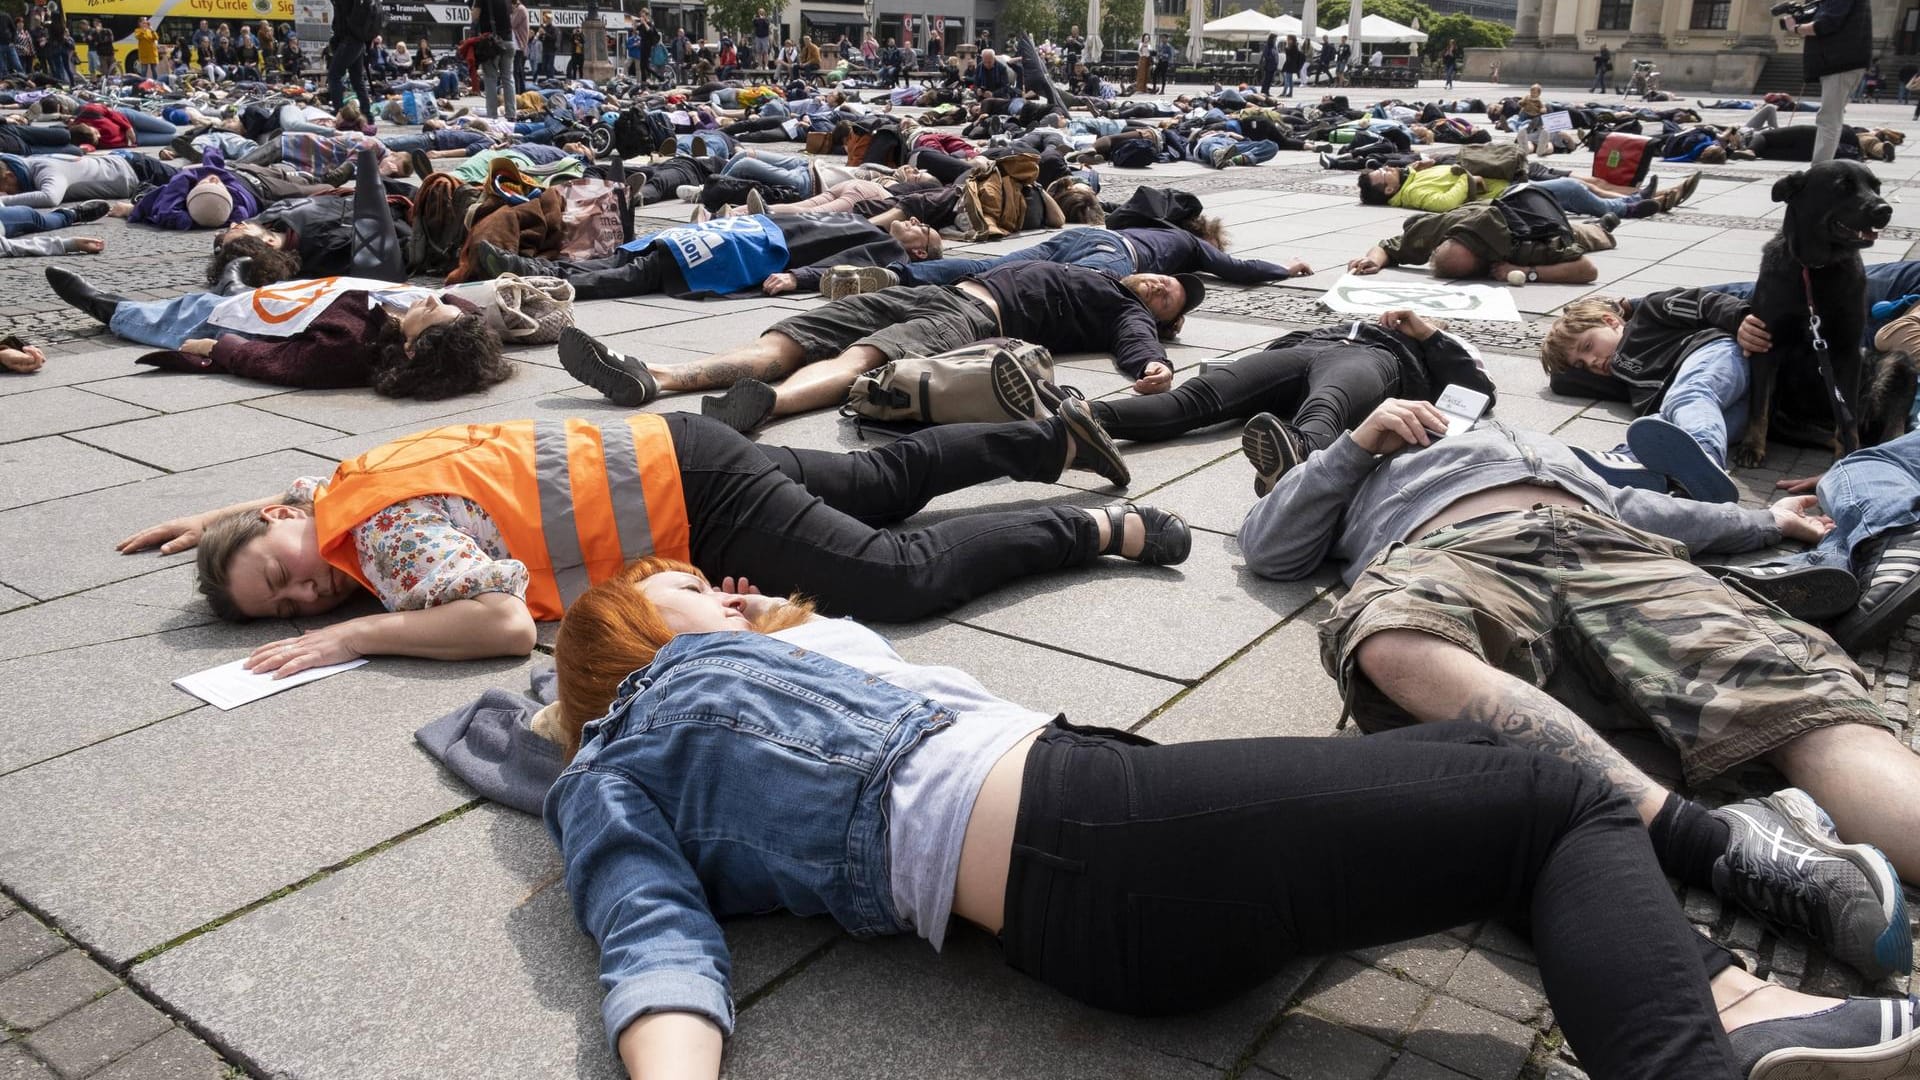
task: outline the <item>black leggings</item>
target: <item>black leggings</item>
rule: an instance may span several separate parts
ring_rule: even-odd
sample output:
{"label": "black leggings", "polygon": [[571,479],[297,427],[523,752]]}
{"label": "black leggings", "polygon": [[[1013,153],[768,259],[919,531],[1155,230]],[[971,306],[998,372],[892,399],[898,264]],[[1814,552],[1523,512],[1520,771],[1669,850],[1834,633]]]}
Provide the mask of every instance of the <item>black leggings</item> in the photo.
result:
{"label": "black leggings", "polygon": [[1272,412],[1295,426],[1310,450],[1324,448],[1360,422],[1385,399],[1401,391],[1400,363],[1383,349],[1357,344],[1309,342],[1278,349],[1270,349],[1219,365],[1163,393],[1092,402],[1093,413],[1113,438],[1141,441],[1164,441],[1223,421],[1247,419],[1260,412]]}
{"label": "black leggings", "polygon": [[1687,925],[1632,805],[1600,778],[1551,757],[1507,746],[1489,729],[1462,723],[1426,725],[1362,739],[1270,738],[1154,745],[1136,736],[1057,724],[1043,733],[1026,762],[1007,889],[1002,943],[1008,964],[1096,1007],[1147,1015],[1192,1011],[1263,983],[1294,957],[1385,945],[1486,918],[1510,918],[1530,927],[1545,989],[1583,1069],[1596,1080],[1733,1079],[1737,1073],[1707,985],[1732,959]]}
{"label": "black leggings", "polygon": [[832,614],[879,621],[911,621],[951,609],[1010,580],[1091,562],[1098,554],[1098,529],[1085,511],[1069,505],[961,514],[919,529],[898,532],[876,527],[905,520],[939,495],[1000,478],[1049,482],[1061,475],[1067,431],[1060,421],[935,426],[882,447],[847,454],[757,445],[719,422],[688,413],[667,413],[691,524],[691,561],[711,578],[743,574],[771,596],[802,592]]}

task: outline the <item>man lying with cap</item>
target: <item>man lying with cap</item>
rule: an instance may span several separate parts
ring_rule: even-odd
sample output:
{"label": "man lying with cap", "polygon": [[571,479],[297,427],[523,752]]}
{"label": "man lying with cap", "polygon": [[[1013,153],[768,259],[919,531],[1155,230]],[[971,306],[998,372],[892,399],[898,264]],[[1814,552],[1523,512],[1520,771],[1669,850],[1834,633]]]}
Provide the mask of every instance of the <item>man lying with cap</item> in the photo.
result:
{"label": "man lying with cap", "polygon": [[714,357],[679,365],[650,365],[610,350],[584,333],[568,332],[560,345],[566,369],[619,404],[633,408],[665,392],[723,389],[727,392],[703,400],[703,413],[747,433],[775,417],[838,406],[858,375],[905,356],[930,356],[997,336],[1019,338],[1059,353],[1106,352],[1139,393],[1161,393],[1172,385],[1172,370],[1161,341],[1176,335],[1186,313],[1201,304],[1206,289],[1197,275],[1133,274],[1118,280],[1092,268],[1024,260],[998,265],[951,285],[901,286],[848,296],[778,322],[753,343]]}

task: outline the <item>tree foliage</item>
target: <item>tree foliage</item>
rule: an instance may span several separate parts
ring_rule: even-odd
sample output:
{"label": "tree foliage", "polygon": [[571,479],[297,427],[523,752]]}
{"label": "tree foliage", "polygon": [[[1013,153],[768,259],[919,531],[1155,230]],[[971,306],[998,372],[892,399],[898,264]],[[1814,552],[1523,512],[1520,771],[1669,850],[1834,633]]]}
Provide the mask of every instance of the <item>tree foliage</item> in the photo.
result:
{"label": "tree foliage", "polygon": [[[1417,18],[1419,28],[1430,36],[1422,51],[1437,56],[1449,39],[1456,40],[1461,48],[1505,48],[1512,38],[1513,28],[1504,24],[1456,13],[1443,16],[1437,15],[1433,9],[1418,0],[1364,0],[1364,13],[1379,15],[1403,25],[1412,26]],[[1325,3],[1318,10],[1317,21],[1322,28],[1340,30],[1347,26],[1350,10],[1348,5],[1334,0],[1331,4]]]}
{"label": "tree foliage", "polygon": [[1061,19],[1065,5],[1054,0],[1004,0],[995,28],[996,37],[1010,40],[1022,33],[1030,33],[1036,42],[1058,37],[1064,28]]}
{"label": "tree foliage", "polygon": [[[711,29],[731,32],[737,40],[751,37],[752,25],[758,9],[764,8],[777,26],[785,6],[785,0],[707,0],[707,15]],[[603,11],[613,11],[617,12],[618,8],[603,7]],[[611,27],[617,19],[609,17],[608,22]]]}

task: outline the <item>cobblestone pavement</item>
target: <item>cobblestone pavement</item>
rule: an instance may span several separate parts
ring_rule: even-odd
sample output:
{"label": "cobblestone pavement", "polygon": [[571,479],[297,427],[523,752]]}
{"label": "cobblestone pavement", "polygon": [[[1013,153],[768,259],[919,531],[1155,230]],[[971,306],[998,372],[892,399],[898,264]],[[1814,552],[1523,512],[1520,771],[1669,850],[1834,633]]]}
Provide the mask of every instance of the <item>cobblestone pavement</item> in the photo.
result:
{"label": "cobblestone pavement", "polygon": [[[222,376],[173,375],[136,368],[140,352],[52,297],[43,270],[57,263],[131,298],[167,297],[200,285],[210,237],[101,222],[76,231],[109,240],[105,256],[0,261],[0,326],[50,346],[44,373],[0,379],[0,688],[12,705],[0,744],[0,1080],[134,1080],[610,1077],[591,944],[576,931],[541,824],[478,799],[412,745],[413,729],[492,686],[520,688],[540,659],[451,665],[392,659],[225,714],[171,689],[169,682],[296,630],[290,623],[221,626],[192,594],[188,559],[116,556],[110,543],[139,525],[270,491],[403,431],[468,417],[604,415],[607,407],[560,372],[552,348],[516,350],[516,377],[478,398],[435,403],[383,401],[363,391],[287,392]],[[1568,1080],[1582,1075],[1563,1045],[1527,943],[1500,923],[1463,927],[1390,948],[1299,960],[1242,1000],[1192,1017],[1139,1022],[1083,1008],[1007,970],[985,935],[957,928],[938,962],[920,941],[854,942],[821,921],[777,917],[729,922],[740,1025],[726,1064],[730,1077],[1201,1077],[1310,1080]],[[1196,528],[1195,556],[1176,573],[1112,567],[1020,583],[940,619],[886,630],[908,660],[961,665],[1010,698],[1167,741],[1266,734],[1335,735],[1338,697],[1318,662],[1313,625],[1337,590],[1331,574],[1294,584],[1249,576],[1230,538],[1253,497],[1234,429],[1129,450],[1134,499],[1182,512]],[[1618,443],[1628,416],[1621,407],[1549,394],[1534,353],[1550,313],[1584,293],[1634,293],[1748,276],[1779,213],[1766,190],[1788,166],[1747,162],[1707,176],[1693,204],[1666,218],[1625,223],[1594,287],[1532,286],[1516,292],[1524,322],[1457,321],[1454,328],[1481,349],[1502,393],[1496,416],[1599,450]],[[1356,205],[1350,174],[1324,174],[1308,154],[1285,154],[1265,167],[1218,172],[1184,164],[1106,176],[1111,196],[1154,182],[1192,190],[1229,224],[1236,253],[1307,258],[1320,272],[1277,287],[1214,287],[1171,353],[1181,371],[1258,348],[1282,332],[1329,319],[1317,300],[1346,260],[1392,229],[1399,212]],[[580,305],[580,325],[625,350],[673,363],[742,342],[817,299],[790,296],[702,304],[655,297]],[[1680,893],[1688,918],[1770,980],[1824,994],[1867,989],[1802,940],[1778,935],[1702,893]],[[1885,707],[1920,750],[1908,711],[1919,628],[1860,659]],[[1055,485],[1001,483],[948,497],[933,510],[1095,496],[1097,481],[1072,476]],[[768,443],[850,450],[886,437],[821,414],[774,424]],[[1920,166],[1905,158],[1881,167],[1897,216],[1870,259],[1907,257],[1920,217],[1904,200]],[[1777,479],[1820,471],[1824,453],[1777,446],[1767,468],[1739,474],[1745,502],[1767,502]],[[1102,358],[1062,357],[1066,375],[1092,396],[1127,392]],[[1754,772],[1702,793],[1717,801],[1780,783]],[[1867,105],[1848,116],[1905,128],[1904,108]],[[1672,761],[1631,742],[1627,750],[1665,776]],[[652,225],[684,216],[684,204],[643,207]],[[1587,156],[1553,161],[1584,172]]]}

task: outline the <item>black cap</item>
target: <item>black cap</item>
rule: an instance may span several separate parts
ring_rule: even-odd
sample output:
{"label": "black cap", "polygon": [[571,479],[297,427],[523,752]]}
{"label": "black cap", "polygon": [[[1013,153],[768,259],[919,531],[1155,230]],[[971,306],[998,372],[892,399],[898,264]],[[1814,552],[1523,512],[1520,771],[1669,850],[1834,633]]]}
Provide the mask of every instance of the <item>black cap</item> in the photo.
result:
{"label": "black cap", "polygon": [[1203,302],[1206,292],[1205,284],[1198,275],[1191,273],[1173,275],[1183,288],[1185,295],[1185,299],[1181,312],[1182,316],[1197,307]]}

